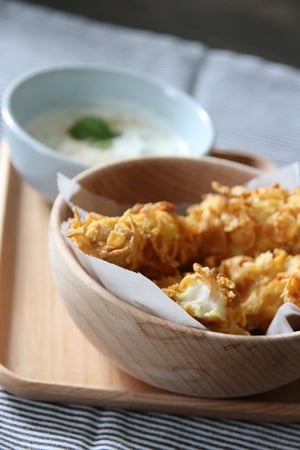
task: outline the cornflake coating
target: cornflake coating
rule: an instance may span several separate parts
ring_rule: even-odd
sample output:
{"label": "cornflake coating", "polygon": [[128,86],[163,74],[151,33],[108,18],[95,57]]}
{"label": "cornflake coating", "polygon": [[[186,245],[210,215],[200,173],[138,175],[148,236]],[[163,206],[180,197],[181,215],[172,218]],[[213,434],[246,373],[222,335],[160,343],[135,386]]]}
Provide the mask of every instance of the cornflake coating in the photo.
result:
{"label": "cornflake coating", "polygon": [[197,238],[189,228],[183,217],[176,215],[174,205],[164,201],[155,203],[139,204],[128,210],[120,217],[109,217],[94,213],[89,213],[83,221],[75,208],[74,217],[71,221],[67,235],[77,247],[87,254],[97,257],[131,270],[140,272],[152,279],[164,276],[173,276],[178,274],[178,268],[188,262],[197,259],[197,247],[195,243]]}
{"label": "cornflake coating", "polygon": [[211,259],[210,264],[217,264],[222,259],[237,255],[243,255],[254,256],[265,251],[280,248],[294,254],[300,253],[300,187],[292,194],[286,189],[281,188],[277,183],[271,186],[249,190],[242,186],[226,187],[214,182],[213,187],[215,193],[207,194],[201,203],[193,205],[187,211],[187,220],[193,228],[193,232],[199,235],[199,260],[203,262],[207,258]]}
{"label": "cornflake coating", "polygon": [[174,205],[165,201],[155,203],[137,204],[119,217],[110,217],[92,213],[81,219],[75,207],[67,235],[74,244],[85,253],[143,274],[154,282],[170,297],[191,315],[205,325],[209,330],[235,334],[248,334],[259,330],[262,334],[266,331],[278,309],[284,302],[291,302],[300,308],[300,187],[293,194],[277,185],[249,190],[241,186],[229,187],[213,182],[213,188],[215,192],[205,195],[202,202],[192,205],[184,216],[176,214]]}
{"label": "cornflake coating", "polygon": [[261,254],[255,258],[246,256],[238,256],[227,259],[222,262],[219,270],[232,280],[239,295],[242,310],[246,318],[245,328],[250,331],[257,330],[266,331],[278,309],[283,303],[290,302],[300,307],[300,255],[293,256],[284,250],[280,249],[276,249],[273,251],[268,251]]}
{"label": "cornflake coating", "polygon": [[183,308],[187,312],[206,326],[209,330],[226,333],[241,334],[249,334],[244,328],[245,320],[235,288],[234,283],[222,274],[217,272],[213,269],[196,264],[193,267],[194,272],[186,275],[181,281],[161,290]]}

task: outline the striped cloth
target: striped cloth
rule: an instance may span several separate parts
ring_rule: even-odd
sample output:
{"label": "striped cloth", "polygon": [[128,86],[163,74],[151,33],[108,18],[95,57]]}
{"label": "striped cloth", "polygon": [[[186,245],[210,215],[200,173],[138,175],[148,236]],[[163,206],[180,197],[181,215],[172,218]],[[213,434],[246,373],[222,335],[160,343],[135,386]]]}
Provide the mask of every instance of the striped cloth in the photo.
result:
{"label": "striped cloth", "polygon": [[[11,79],[25,71],[54,64],[79,63],[101,63],[152,74],[190,93],[206,108],[216,124],[218,147],[252,151],[271,159],[279,165],[294,161],[299,157],[300,135],[300,71],[294,68],[265,61],[255,57],[218,50],[213,50],[198,42],[189,42],[170,36],[114,26],[14,1],[0,0],[0,94]],[[201,417],[184,417],[162,414],[104,410],[100,408],[71,405],[60,405],[30,401],[18,398],[0,389],[0,450],[37,449],[172,449],[245,449],[300,450],[300,423],[281,424],[245,422],[233,420],[210,419]]]}
{"label": "striped cloth", "polygon": [[68,405],[56,405],[45,403],[40,403],[19,399],[0,391],[0,450],[34,449],[43,450],[56,448],[60,450],[151,450],[232,450],[300,450],[300,424],[294,423],[287,424],[253,423],[231,420],[218,420],[206,418],[174,416],[163,414],[103,410],[99,408]]}

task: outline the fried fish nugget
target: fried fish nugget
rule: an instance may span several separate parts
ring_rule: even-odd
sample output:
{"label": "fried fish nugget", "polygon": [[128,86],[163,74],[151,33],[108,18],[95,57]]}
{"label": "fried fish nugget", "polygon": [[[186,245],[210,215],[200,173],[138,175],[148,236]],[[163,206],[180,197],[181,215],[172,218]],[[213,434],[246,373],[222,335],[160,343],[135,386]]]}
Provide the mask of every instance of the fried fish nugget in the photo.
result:
{"label": "fried fish nugget", "polygon": [[245,255],[254,256],[260,253],[277,248],[282,248],[294,254],[300,253],[300,187],[293,194],[277,185],[249,190],[243,186],[227,187],[213,182],[215,193],[207,194],[201,203],[193,205],[188,209],[187,218],[195,232],[199,232],[199,256],[202,261],[206,258],[215,258],[217,264],[221,259],[239,255]]}
{"label": "fried fish nugget", "polygon": [[236,289],[240,296],[241,306],[246,318],[246,323],[245,328],[250,331],[253,330],[259,330],[265,332],[277,311],[280,306],[286,302],[291,302],[300,307],[300,255],[292,255],[281,249],[275,249],[273,252],[269,251],[261,254],[255,258],[246,256],[238,256],[227,259],[222,262],[220,266],[220,270],[235,283]]}
{"label": "fried fish nugget", "polygon": [[233,282],[223,275],[210,268],[195,263],[193,267],[194,272],[186,275],[180,282],[163,289],[163,291],[187,312],[206,326],[208,330],[234,334],[248,334],[244,328],[245,320]]}
{"label": "fried fish nugget", "polygon": [[176,214],[174,205],[168,202],[163,202],[139,204],[128,210],[120,217],[109,217],[93,213],[88,214],[85,220],[81,220],[78,212],[74,209],[74,217],[71,221],[67,236],[83,251],[88,254],[105,260],[134,271],[139,271],[152,279],[166,275],[174,275],[179,267],[196,258],[197,254],[197,249],[194,241],[195,239],[184,219]]}

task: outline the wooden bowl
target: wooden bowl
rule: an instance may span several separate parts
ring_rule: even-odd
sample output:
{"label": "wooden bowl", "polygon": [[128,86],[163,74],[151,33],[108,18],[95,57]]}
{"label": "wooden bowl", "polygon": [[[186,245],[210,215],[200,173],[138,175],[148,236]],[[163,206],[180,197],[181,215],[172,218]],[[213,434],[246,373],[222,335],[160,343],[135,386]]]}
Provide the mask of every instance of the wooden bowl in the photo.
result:
{"label": "wooden bowl", "polygon": [[226,159],[232,161],[238,162],[242,164],[248,165],[264,171],[267,171],[275,169],[275,164],[271,161],[261,156],[251,152],[237,151],[225,149],[215,148],[210,152],[210,156]]}
{"label": "wooden bowl", "polygon": [[[297,379],[300,374],[300,332],[277,336],[241,336],[218,333],[180,326],[141,311],[113,295],[96,282],[81,266],[67,245],[60,231],[60,224],[72,214],[60,194],[54,202],[50,217],[49,240],[50,261],[55,285],[72,318],[82,332],[98,350],[107,356],[120,368],[137,378],[157,387],[181,394],[206,397],[224,397],[245,396],[273,389]],[[124,203],[129,203],[168,200],[174,202],[198,202],[201,193],[210,191],[212,179],[230,185],[243,183],[262,172],[252,167],[212,157],[204,157],[200,159],[186,158],[153,157],[126,161],[102,167],[90,169],[75,178],[89,190]]]}

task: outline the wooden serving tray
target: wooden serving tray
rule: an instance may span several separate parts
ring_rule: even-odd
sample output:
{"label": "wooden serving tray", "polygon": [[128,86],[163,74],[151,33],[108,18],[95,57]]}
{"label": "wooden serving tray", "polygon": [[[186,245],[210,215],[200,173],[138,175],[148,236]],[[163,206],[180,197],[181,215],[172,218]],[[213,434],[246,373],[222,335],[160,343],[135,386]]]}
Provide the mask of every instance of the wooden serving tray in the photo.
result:
{"label": "wooden serving tray", "polygon": [[56,293],[49,270],[47,240],[50,206],[18,176],[10,162],[7,148],[3,148],[2,153],[0,180],[0,384],[8,391],[18,396],[36,400],[94,405],[112,409],[125,409],[195,415],[220,418],[229,418],[259,421],[295,421],[300,419],[300,380],[282,388],[260,395],[239,399],[206,399],[177,395],[157,389],[135,379],[117,368],[105,357],[97,352],[74,325]]}

